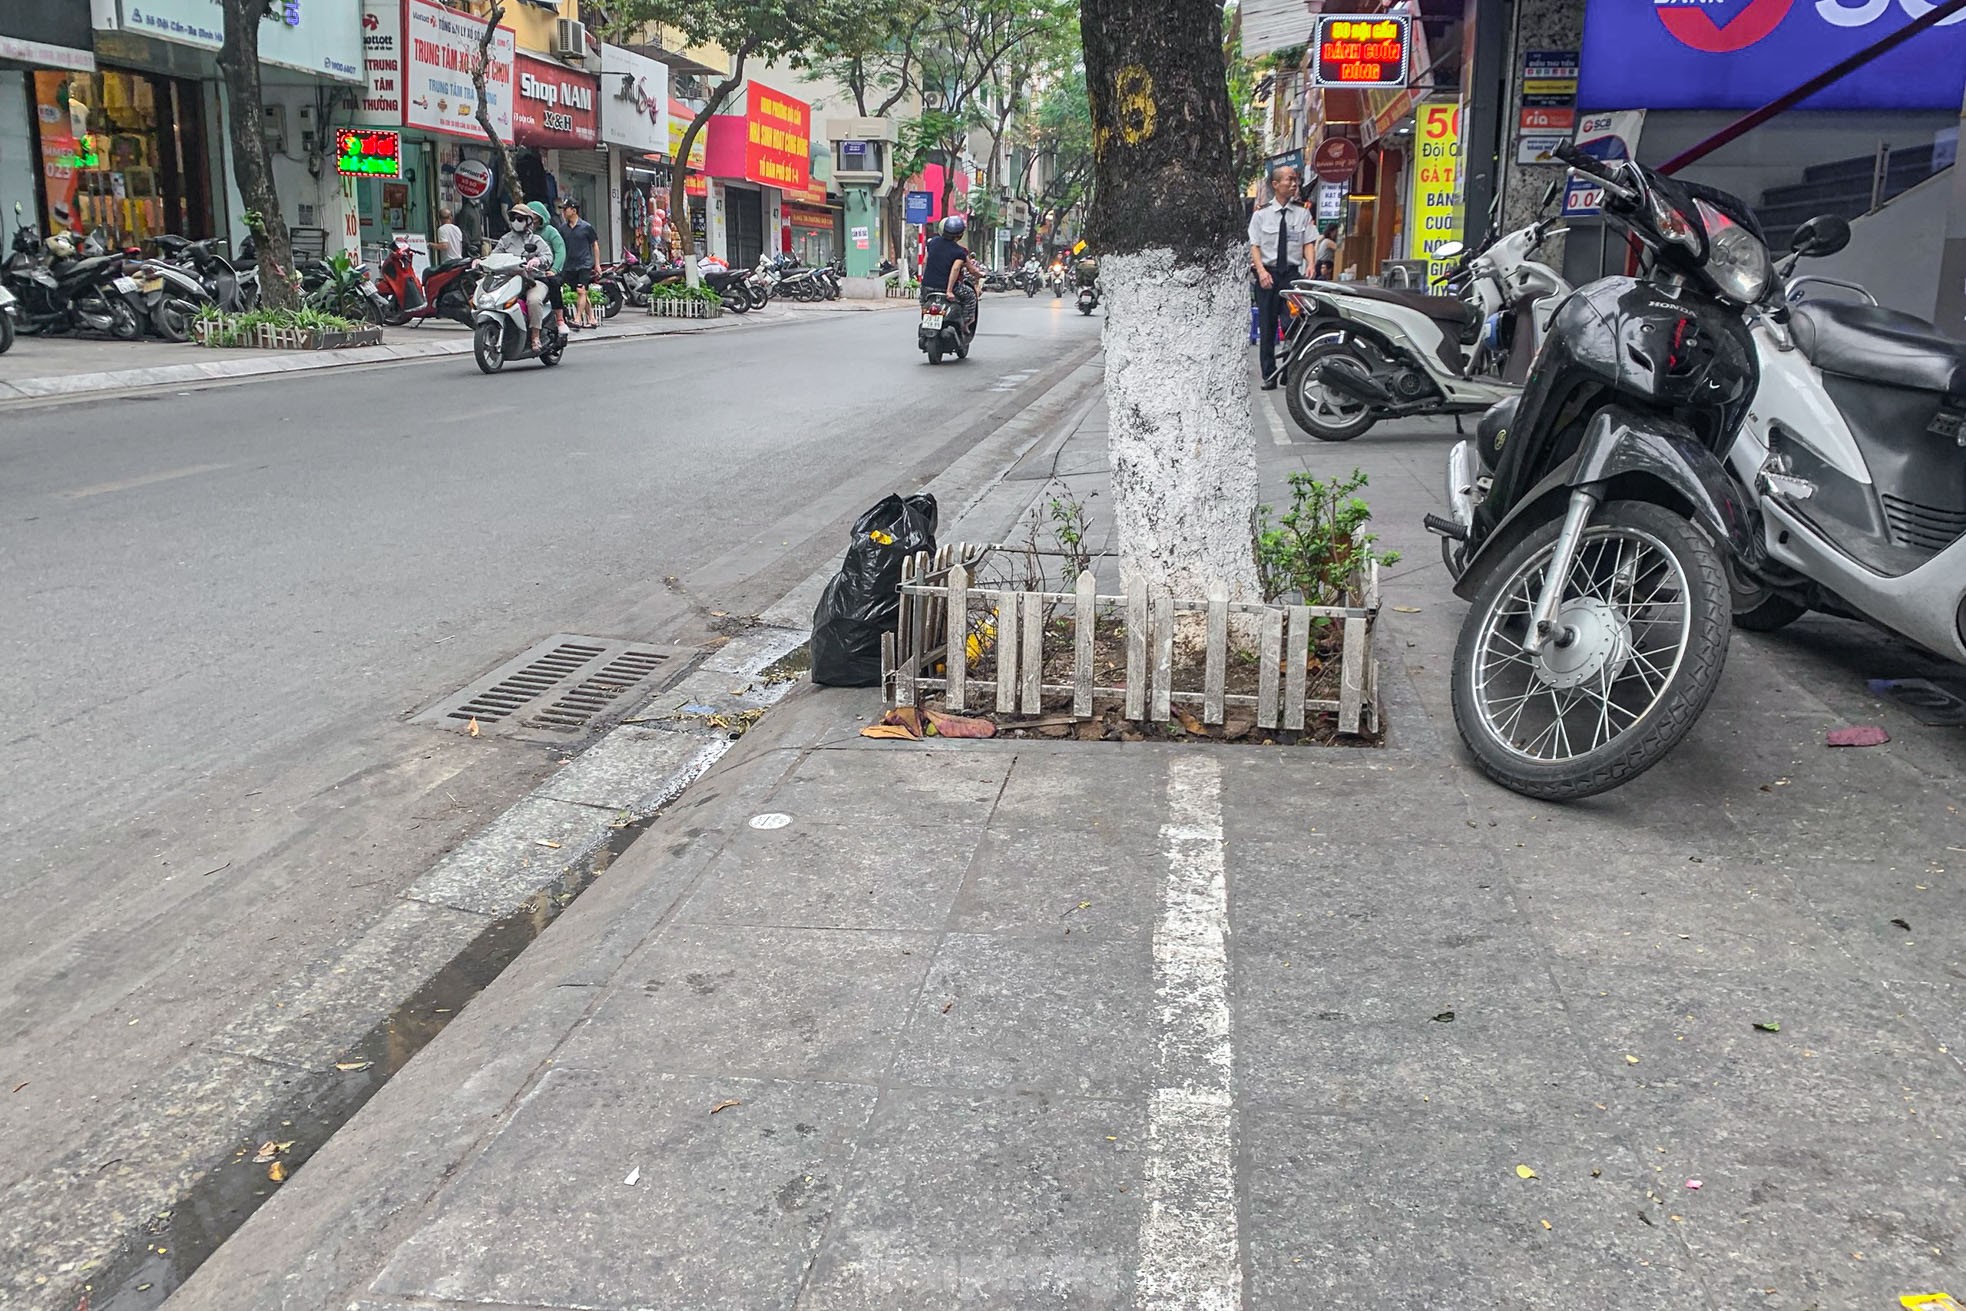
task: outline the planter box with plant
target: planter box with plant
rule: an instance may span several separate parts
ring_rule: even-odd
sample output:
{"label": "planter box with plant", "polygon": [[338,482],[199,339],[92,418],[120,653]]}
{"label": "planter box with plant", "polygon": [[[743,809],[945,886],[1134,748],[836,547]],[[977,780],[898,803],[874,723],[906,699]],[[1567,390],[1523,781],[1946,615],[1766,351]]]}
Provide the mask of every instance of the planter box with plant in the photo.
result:
{"label": "planter box with plant", "polygon": [[649,292],[648,313],[655,316],[703,319],[715,319],[724,313],[721,297],[708,286],[691,287],[684,284],[671,282],[653,285]]}
{"label": "planter box with plant", "polygon": [[1234,723],[1269,734],[1357,736],[1378,733],[1380,722],[1373,630],[1380,606],[1378,570],[1398,557],[1374,549],[1366,504],[1355,495],[1366,480],[1356,472],[1350,480],[1326,483],[1304,474],[1293,478],[1291,509],[1273,524],[1265,507],[1254,526],[1264,600],[1233,602],[1220,582],[1196,598],[1136,589],[1102,596],[1084,544],[1087,526],[1082,506],[1054,499],[1049,507],[1056,552],[1025,546],[949,546],[904,565],[899,626],[884,651],[884,690],[888,706],[918,706],[925,694],[940,693],[950,713],[994,710],[1000,725],[1082,723],[1098,719],[1144,727],[1179,723],[1209,729]]}
{"label": "planter box with plant", "polygon": [[193,338],[200,346],[219,348],[248,348],[272,350],[322,350],[379,344],[382,340],[381,327],[362,324],[316,309],[275,310],[263,309],[228,315],[206,305],[192,322]]}

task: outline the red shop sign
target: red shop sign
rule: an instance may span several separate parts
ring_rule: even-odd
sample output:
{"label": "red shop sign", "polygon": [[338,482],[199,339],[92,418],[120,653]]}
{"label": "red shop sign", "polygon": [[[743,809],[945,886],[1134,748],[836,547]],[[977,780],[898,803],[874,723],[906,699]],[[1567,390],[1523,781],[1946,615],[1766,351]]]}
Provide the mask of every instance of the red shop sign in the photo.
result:
{"label": "red shop sign", "polygon": [[599,141],[598,78],[522,52],[515,53],[512,120],[514,142],[527,146],[592,149]]}
{"label": "red shop sign", "polygon": [[748,88],[744,177],[751,182],[792,192],[802,192],[810,185],[810,110],[807,102],[752,82]]}
{"label": "red shop sign", "polygon": [[1311,167],[1315,175],[1323,181],[1342,182],[1349,180],[1355,172],[1360,162],[1360,153],[1357,143],[1347,138],[1327,137],[1318,145],[1313,154]]}

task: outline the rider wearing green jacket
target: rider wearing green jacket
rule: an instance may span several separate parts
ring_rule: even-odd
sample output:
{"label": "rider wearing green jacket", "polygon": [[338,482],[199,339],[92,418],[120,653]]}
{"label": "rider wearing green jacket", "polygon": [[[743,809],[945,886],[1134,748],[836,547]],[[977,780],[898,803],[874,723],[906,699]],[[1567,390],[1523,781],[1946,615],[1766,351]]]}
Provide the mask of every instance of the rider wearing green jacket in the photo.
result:
{"label": "rider wearing green jacket", "polygon": [[566,251],[564,240],[553,221],[546,205],[540,200],[527,201],[526,207],[539,216],[538,231],[552,249],[551,275],[545,279],[549,312],[557,316],[564,316],[564,296],[560,274],[565,263]]}

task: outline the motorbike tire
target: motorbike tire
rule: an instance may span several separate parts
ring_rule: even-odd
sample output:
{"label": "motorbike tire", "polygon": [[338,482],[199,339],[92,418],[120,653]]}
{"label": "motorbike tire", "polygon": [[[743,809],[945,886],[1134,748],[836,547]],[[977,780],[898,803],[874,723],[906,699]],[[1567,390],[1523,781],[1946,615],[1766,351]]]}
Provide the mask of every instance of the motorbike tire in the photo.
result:
{"label": "motorbike tire", "polygon": [[[1334,356],[1343,356],[1359,359],[1357,349],[1342,341],[1313,343],[1290,363],[1283,384],[1290,416],[1300,429],[1317,440],[1329,442],[1345,442],[1362,435],[1376,424],[1377,418],[1367,404],[1359,402],[1358,412],[1347,419],[1328,413],[1321,414],[1305,391],[1307,384],[1316,388],[1321,398],[1323,393],[1322,385],[1310,381],[1312,369]],[[1359,368],[1369,373],[1369,365],[1360,359]]]}
{"label": "motorbike tire", "polygon": [[498,372],[504,363],[504,326],[497,322],[485,322],[477,325],[474,331],[474,358],[481,371],[488,375]]}
{"label": "motorbike tire", "polygon": [[544,351],[537,357],[543,366],[550,368],[560,363],[564,355],[564,346]]}
{"label": "motorbike tire", "polygon": [[763,309],[769,304],[770,293],[762,285],[748,284],[745,289],[749,308],[754,309]]}
{"label": "motorbike tire", "polygon": [[1053,289],[1053,294],[1055,299],[1062,299],[1062,287],[1054,286]]}
{"label": "motorbike tire", "polygon": [[133,307],[121,297],[107,298],[105,303],[110,321],[109,334],[117,340],[132,341],[140,338],[143,331],[142,323]]}
{"label": "motorbike tire", "polygon": [[[1499,631],[1506,620],[1526,618],[1514,605],[1546,570],[1562,520],[1552,520],[1529,534],[1506,553],[1477,592],[1456,643],[1452,677],[1452,706],[1458,732],[1484,774],[1509,790],[1541,800],[1564,801],[1586,798],[1626,783],[1653,766],[1687,734],[1706,707],[1724,668],[1730,629],[1729,587],[1721,554],[1693,524],[1672,510],[1649,502],[1625,500],[1602,504],[1588,527],[1576,568],[1586,569],[1593,544],[1615,541],[1621,566],[1626,543],[1637,543],[1671,564],[1678,576],[1653,587],[1643,611],[1657,612],[1661,590],[1676,582],[1686,611],[1675,659],[1655,694],[1634,666],[1630,625],[1605,637],[1608,650],[1625,650],[1620,672],[1603,689],[1603,700],[1629,677],[1638,677],[1651,699],[1629,724],[1610,735],[1581,753],[1543,760],[1503,739],[1490,717],[1489,690],[1506,666],[1528,658],[1517,653],[1489,669],[1484,640],[1492,627],[1498,639],[1514,644],[1514,637]],[[1584,701],[1592,673],[1569,689],[1582,694],[1559,706],[1556,686],[1543,678],[1548,658],[1539,657],[1522,698],[1503,697],[1539,707],[1546,688],[1559,722],[1568,723],[1563,711]],[[1580,592],[1573,603],[1593,602],[1609,611],[1615,603]],[[1527,744],[1532,751],[1548,732],[1546,728]],[[1567,731],[1550,746],[1570,746]],[[1650,653],[1664,661],[1665,647]],[[1514,711],[1511,728],[1522,718]]]}
{"label": "motorbike tire", "polygon": [[1025,289],[1027,298],[1033,298],[1037,290],[1036,284],[1027,285]]}
{"label": "motorbike tire", "polygon": [[740,288],[730,288],[720,293],[725,309],[732,313],[740,315],[747,313],[752,306],[747,293]]}
{"label": "motorbike tire", "polygon": [[186,299],[164,296],[150,316],[150,326],[161,339],[175,343],[183,343],[190,339],[192,321],[198,308]]}
{"label": "motorbike tire", "polygon": [[944,355],[944,350],[940,342],[931,342],[927,348],[928,362],[932,365],[940,365]]}
{"label": "motorbike tire", "polygon": [[1077,307],[1082,314],[1089,317],[1093,311],[1094,305],[1090,303],[1080,302]]}
{"label": "motorbike tire", "polygon": [[829,279],[825,284],[823,291],[824,299],[830,301],[838,300],[843,292],[839,283]]}
{"label": "motorbike tire", "polygon": [[602,297],[601,313],[602,319],[613,319],[619,314],[625,302],[624,294],[619,284],[611,281],[603,281],[598,288]]}
{"label": "motorbike tire", "polygon": [[959,333],[955,348],[956,357],[960,360],[966,360],[968,355],[972,338],[968,335]]}
{"label": "motorbike tire", "polygon": [[1741,576],[1738,567],[1730,562],[1728,572],[1732,621],[1734,626],[1745,631],[1761,633],[1774,632],[1792,623],[1809,612],[1807,607]]}
{"label": "motorbike tire", "polygon": [[378,306],[372,302],[368,302],[377,312],[376,321],[384,326],[399,327],[408,322],[408,314],[401,306],[392,293],[384,292],[382,303]]}
{"label": "motorbike tire", "polygon": [[16,333],[13,316],[0,309],[0,354],[5,354],[14,343]]}

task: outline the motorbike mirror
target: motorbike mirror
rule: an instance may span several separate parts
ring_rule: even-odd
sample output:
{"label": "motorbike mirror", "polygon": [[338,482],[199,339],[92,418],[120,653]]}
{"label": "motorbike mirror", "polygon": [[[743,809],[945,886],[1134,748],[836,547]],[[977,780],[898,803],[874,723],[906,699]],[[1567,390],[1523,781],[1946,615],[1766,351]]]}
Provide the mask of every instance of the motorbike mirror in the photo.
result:
{"label": "motorbike mirror", "polygon": [[1564,186],[1565,179],[1562,174],[1552,179],[1540,202],[1539,209],[1547,209],[1561,196]]}
{"label": "motorbike mirror", "polygon": [[1791,249],[1798,256],[1821,257],[1837,253],[1848,245],[1852,235],[1849,221],[1834,215],[1821,215],[1808,220],[1797,228],[1792,238]]}
{"label": "motorbike mirror", "polygon": [[1465,248],[1463,243],[1456,241],[1445,243],[1434,250],[1431,257],[1437,260],[1450,260],[1459,257]]}

